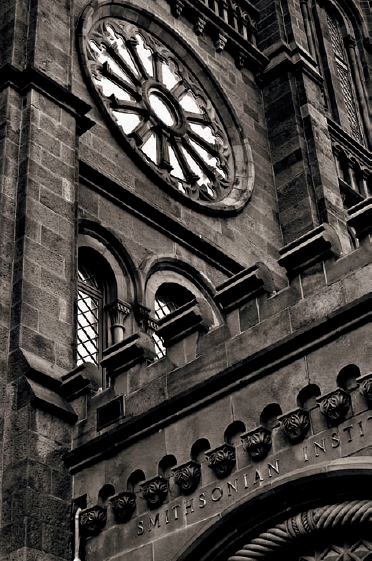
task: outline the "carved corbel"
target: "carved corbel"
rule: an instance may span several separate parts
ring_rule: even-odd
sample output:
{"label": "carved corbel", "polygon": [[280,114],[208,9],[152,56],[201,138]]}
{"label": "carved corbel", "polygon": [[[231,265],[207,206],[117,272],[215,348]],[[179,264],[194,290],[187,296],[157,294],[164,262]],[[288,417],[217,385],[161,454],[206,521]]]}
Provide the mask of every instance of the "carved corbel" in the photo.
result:
{"label": "carved corbel", "polygon": [[248,453],[254,461],[259,461],[267,456],[272,446],[271,431],[265,427],[260,426],[240,436],[243,443],[243,447]]}
{"label": "carved corbel", "polygon": [[206,20],[204,17],[200,16],[198,16],[197,20],[194,27],[194,31],[197,36],[202,35],[203,32],[206,24]]}
{"label": "carved corbel", "polygon": [[241,51],[239,51],[238,54],[235,59],[235,63],[238,69],[241,69],[246,66],[245,65],[247,60],[247,56]]}
{"label": "carved corbel", "polygon": [[142,491],[143,496],[147,503],[150,508],[156,508],[160,506],[164,501],[167,495],[168,491],[168,480],[161,476],[157,476],[146,481],[141,485]]}
{"label": "carved corbel", "polygon": [[371,404],[372,402],[372,373],[367,374],[367,375],[357,378],[357,382],[359,386],[359,390],[360,394],[368,400],[369,404]]}
{"label": "carved corbel", "polygon": [[193,460],[190,461],[177,467],[172,470],[175,478],[175,482],[180,488],[184,494],[189,494],[195,490],[198,486],[201,476],[201,468],[200,463]]}
{"label": "carved corbel", "polygon": [[80,517],[80,527],[83,535],[87,537],[94,536],[98,535],[104,527],[106,523],[107,517],[107,512],[106,508],[99,505],[96,505],[81,512]]}
{"label": "carved corbel", "polygon": [[227,41],[227,36],[226,36],[220,32],[219,32],[215,41],[214,45],[217,52],[222,52],[224,49],[226,45]]}
{"label": "carved corbel", "polygon": [[235,450],[234,446],[225,443],[221,446],[213,450],[206,453],[208,460],[208,467],[212,469],[219,478],[227,477],[231,472],[236,463],[236,459]]}
{"label": "carved corbel", "polygon": [[177,18],[179,18],[180,17],[185,6],[184,2],[181,0],[175,0],[172,4],[172,14]]}
{"label": "carved corbel", "polygon": [[349,410],[351,403],[351,399],[349,394],[344,389],[339,388],[323,396],[321,396],[316,399],[319,404],[321,413],[333,424],[336,424],[344,420]]}
{"label": "carved corbel", "polygon": [[129,521],[136,507],[136,495],[129,491],[124,491],[112,497],[110,500],[111,507],[116,519],[121,522],[125,522]]}
{"label": "carved corbel", "polygon": [[286,436],[291,443],[295,443],[299,442],[304,439],[309,430],[310,426],[310,422],[309,415],[308,411],[301,408],[299,408],[284,415],[279,416],[278,419],[281,423],[281,427]]}

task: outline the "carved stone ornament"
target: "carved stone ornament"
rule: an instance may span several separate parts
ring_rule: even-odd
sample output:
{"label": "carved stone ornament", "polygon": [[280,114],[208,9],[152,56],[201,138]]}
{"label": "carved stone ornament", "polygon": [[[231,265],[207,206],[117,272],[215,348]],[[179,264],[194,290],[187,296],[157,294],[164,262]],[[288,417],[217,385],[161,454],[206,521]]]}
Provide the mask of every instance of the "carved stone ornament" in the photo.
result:
{"label": "carved stone ornament", "polygon": [[98,535],[104,527],[106,523],[107,517],[107,509],[99,505],[96,505],[81,512],[80,517],[80,525],[82,533],[83,534],[88,537]]}
{"label": "carved stone ornament", "polygon": [[221,446],[205,454],[207,455],[208,461],[208,467],[212,469],[219,478],[227,477],[231,472],[236,463],[235,448],[231,445],[226,443]]}
{"label": "carved stone ornament", "polygon": [[371,373],[357,379],[357,381],[359,385],[359,390],[362,396],[363,396],[370,402],[372,402],[372,373]]}
{"label": "carved stone ornament", "polygon": [[[134,157],[167,192],[171,191],[178,198],[186,198],[189,204],[201,208],[223,211],[236,210],[248,202],[254,179],[250,149],[232,118],[222,92],[218,92],[218,112],[211,97],[215,93],[208,86],[208,92],[197,76],[209,71],[195,58],[195,73],[191,72],[176,52],[177,48],[171,31],[163,23],[164,32],[158,34],[161,40],[149,31],[156,21],[152,13],[150,18],[141,12],[141,27],[136,24],[136,8],[129,10],[114,3],[95,8],[91,5],[82,16],[82,28],[79,32],[81,60],[88,80],[99,107],[125,149],[131,151]],[[179,18],[186,3],[181,0],[173,0],[172,9],[175,16]],[[219,32],[215,44],[218,51],[224,49],[228,37]],[[198,28],[201,33],[205,24],[199,17]]]}
{"label": "carved stone ornament", "polygon": [[142,492],[143,496],[146,500],[149,507],[152,508],[156,508],[160,506],[164,501],[167,495],[168,491],[168,481],[164,477],[160,476],[156,476],[142,484]]}
{"label": "carved stone ornament", "polygon": [[333,424],[338,423],[344,420],[348,412],[350,407],[351,401],[350,395],[344,390],[339,388],[324,396],[317,397],[317,401],[320,406],[320,410],[325,417]]}
{"label": "carved stone ornament", "polygon": [[201,468],[200,463],[193,460],[188,462],[177,467],[172,470],[174,474],[175,482],[180,488],[184,494],[188,494],[194,491],[197,487],[199,483],[201,476]]}
{"label": "carved stone ornament", "polygon": [[111,507],[116,519],[122,522],[128,521],[131,517],[136,507],[136,495],[129,491],[123,491],[110,499]]}
{"label": "carved stone ornament", "polygon": [[194,27],[194,31],[196,35],[201,35],[203,32],[206,24],[206,20],[204,17],[200,16],[198,16],[197,20]]}
{"label": "carved stone ornament", "polygon": [[281,424],[281,428],[290,442],[295,443],[299,442],[304,439],[309,430],[310,426],[310,422],[309,415],[308,411],[301,408],[297,409],[279,417],[279,420]]}
{"label": "carved stone ornament", "polygon": [[271,431],[265,427],[260,426],[240,436],[243,443],[243,447],[249,454],[254,461],[259,461],[267,456],[271,448],[272,444],[271,435]]}

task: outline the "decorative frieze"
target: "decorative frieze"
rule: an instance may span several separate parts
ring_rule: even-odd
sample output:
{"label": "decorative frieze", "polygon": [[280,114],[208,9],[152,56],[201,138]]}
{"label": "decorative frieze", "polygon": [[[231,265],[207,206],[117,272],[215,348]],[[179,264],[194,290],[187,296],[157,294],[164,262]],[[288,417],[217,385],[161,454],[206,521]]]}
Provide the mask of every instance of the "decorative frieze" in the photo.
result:
{"label": "decorative frieze", "polygon": [[168,480],[161,476],[157,476],[146,481],[141,485],[142,491],[143,496],[147,503],[150,508],[156,508],[160,506],[164,501],[167,495],[168,491]]}
{"label": "decorative frieze", "polygon": [[278,418],[281,424],[281,427],[286,436],[291,443],[295,443],[299,442],[304,439],[310,428],[309,412],[301,408],[297,409],[279,417]]}
{"label": "decorative frieze", "polygon": [[190,461],[177,467],[172,470],[174,474],[175,482],[180,488],[184,494],[188,494],[194,491],[197,487],[200,481],[201,475],[201,467],[200,463],[193,460]]}
{"label": "decorative frieze", "polygon": [[267,456],[272,446],[271,431],[265,427],[260,426],[240,436],[243,443],[243,447],[249,454],[254,461],[259,461]]}
{"label": "decorative frieze", "polygon": [[132,492],[128,491],[124,491],[110,498],[111,507],[116,519],[119,521],[124,522],[128,521],[131,517],[136,507],[136,495]]}
{"label": "decorative frieze", "polygon": [[367,375],[357,378],[357,382],[359,386],[359,390],[362,396],[363,396],[367,399],[369,403],[372,403],[372,373],[367,374]]}
{"label": "decorative frieze", "polygon": [[98,535],[104,527],[106,523],[107,517],[107,511],[105,507],[98,505],[96,505],[81,512],[80,517],[80,527],[83,535],[87,537],[94,536]]}
{"label": "decorative frieze", "polygon": [[225,443],[221,446],[211,451],[206,453],[208,460],[208,467],[212,469],[219,478],[227,477],[232,471],[236,463],[236,459],[235,450],[234,446]]}
{"label": "decorative frieze", "polygon": [[319,404],[321,413],[333,424],[336,424],[344,420],[349,410],[351,403],[351,399],[349,394],[344,389],[339,388],[323,396],[317,397],[317,401]]}

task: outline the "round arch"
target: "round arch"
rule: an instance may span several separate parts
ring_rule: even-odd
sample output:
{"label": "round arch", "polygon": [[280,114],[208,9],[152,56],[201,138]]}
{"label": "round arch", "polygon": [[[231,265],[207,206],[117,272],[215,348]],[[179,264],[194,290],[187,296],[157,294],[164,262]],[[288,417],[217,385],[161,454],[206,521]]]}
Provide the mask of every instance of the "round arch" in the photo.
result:
{"label": "round arch", "polygon": [[[252,492],[230,507],[221,512],[219,520],[205,527],[189,541],[171,561],[253,561],[264,558],[266,552],[256,555],[267,538],[267,553],[273,552],[280,548],[280,541],[276,538],[282,531],[282,545],[290,544],[293,539],[310,536],[306,530],[300,530],[298,535],[296,528],[306,525],[306,516],[311,517],[311,523],[307,526],[312,533],[320,532],[336,520],[335,524],[347,524],[354,520],[361,523],[368,517],[372,522],[372,490],[370,484],[372,473],[372,462],[366,457],[340,459],[297,470],[295,478],[293,472],[277,478],[272,483],[264,484],[259,491]],[[244,555],[239,555],[242,550]]]}

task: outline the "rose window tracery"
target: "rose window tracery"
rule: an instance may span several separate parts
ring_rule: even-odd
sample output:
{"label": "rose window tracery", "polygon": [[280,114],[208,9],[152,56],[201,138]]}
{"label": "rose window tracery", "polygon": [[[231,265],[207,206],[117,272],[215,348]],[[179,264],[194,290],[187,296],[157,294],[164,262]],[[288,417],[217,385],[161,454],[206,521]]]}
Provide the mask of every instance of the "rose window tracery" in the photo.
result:
{"label": "rose window tracery", "polygon": [[[86,43],[87,68],[95,89],[106,111],[134,150],[170,185],[180,193],[194,200],[209,203],[222,202],[241,179],[234,177],[234,155],[223,124],[213,104],[197,80],[166,46],[153,36],[129,22],[115,18],[105,18],[94,25],[90,31]],[[234,195],[231,199],[235,201],[239,198]]]}

